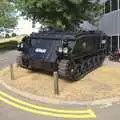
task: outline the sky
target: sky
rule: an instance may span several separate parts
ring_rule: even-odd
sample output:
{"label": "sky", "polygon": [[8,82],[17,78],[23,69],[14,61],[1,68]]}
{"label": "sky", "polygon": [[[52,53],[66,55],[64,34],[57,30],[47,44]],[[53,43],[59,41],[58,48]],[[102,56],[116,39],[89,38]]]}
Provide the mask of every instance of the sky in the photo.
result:
{"label": "sky", "polygon": [[29,34],[33,32],[37,32],[41,25],[38,23],[37,22],[35,26],[37,27],[33,28],[32,27],[32,21],[31,20],[27,20],[22,17],[19,17],[18,21],[18,25],[15,27],[20,30],[18,30],[19,33],[17,34]]}

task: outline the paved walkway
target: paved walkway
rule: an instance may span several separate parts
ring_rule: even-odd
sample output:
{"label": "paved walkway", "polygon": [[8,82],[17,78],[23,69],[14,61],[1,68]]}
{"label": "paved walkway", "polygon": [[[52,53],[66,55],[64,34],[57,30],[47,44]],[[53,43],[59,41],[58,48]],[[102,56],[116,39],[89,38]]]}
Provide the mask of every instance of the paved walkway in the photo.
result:
{"label": "paved walkway", "polygon": [[7,66],[12,63],[15,63],[16,61],[17,56],[19,52],[15,50],[11,50],[13,51],[4,51],[0,52],[0,69]]}

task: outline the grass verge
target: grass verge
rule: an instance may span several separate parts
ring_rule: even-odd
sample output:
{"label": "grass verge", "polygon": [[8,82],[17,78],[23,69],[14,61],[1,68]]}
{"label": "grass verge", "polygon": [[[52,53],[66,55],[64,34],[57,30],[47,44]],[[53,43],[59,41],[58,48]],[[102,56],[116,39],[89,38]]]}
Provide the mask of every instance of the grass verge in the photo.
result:
{"label": "grass verge", "polygon": [[15,41],[7,41],[9,42],[1,43],[0,44],[0,51],[5,50],[10,50],[17,49],[17,43],[19,42]]}

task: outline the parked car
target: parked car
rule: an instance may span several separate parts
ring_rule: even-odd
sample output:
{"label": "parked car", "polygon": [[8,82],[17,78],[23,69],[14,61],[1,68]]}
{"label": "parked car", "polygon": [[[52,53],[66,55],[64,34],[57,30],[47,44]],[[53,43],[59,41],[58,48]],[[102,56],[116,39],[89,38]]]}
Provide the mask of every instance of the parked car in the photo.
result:
{"label": "parked car", "polygon": [[16,33],[14,33],[14,29],[11,29],[2,27],[1,29],[0,27],[0,37],[7,38],[11,37],[15,37],[16,35]]}

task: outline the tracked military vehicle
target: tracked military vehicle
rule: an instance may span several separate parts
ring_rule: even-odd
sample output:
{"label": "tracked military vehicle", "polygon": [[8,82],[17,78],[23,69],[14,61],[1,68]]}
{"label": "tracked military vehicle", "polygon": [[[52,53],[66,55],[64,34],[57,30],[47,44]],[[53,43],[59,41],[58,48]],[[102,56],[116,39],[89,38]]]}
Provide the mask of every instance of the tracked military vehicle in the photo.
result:
{"label": "tracked military vehicle", "polygon": [[58,71],[59,76],[74,80],[76,80],[81,76],[94,69],[102,64],[105,58],[107,49],[107,36],[101,32],[99,31],[82,31],[78,33],[70,32],[55,31],[49,30],[51,31],[42,31],[38,33],[33,33],[29,36],[23,38],[22,42],[18,44],[18,50],[21,51],[21,54],[17,60],[17,62],[20,66],[25,67],[29,69],[39,69],[49,71]]}

